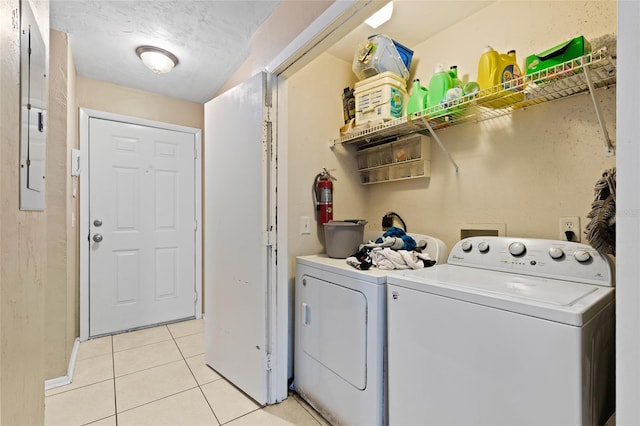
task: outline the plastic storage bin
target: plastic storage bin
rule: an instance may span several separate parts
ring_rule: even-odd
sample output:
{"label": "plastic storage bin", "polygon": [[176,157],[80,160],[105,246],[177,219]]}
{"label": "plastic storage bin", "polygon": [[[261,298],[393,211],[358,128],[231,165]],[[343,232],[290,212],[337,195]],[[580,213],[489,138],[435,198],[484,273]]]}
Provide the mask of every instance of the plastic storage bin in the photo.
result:
{"label": "plastic storage bin", "polygon": [[[409,76],[408,68],[406,64],[403,60],[393,40],[384,34],[371,37],[356,50],[352,66],[352,70],[360,80],[363,80],[385,72],[392,72],[398,76],[406,82]],[[400,45],[407,62],[410,63],[413,52],[401,45]]]}
{"label": "plastic storage bin", "polygon": [[357,157],[361,185],[365,185],[392,181],[426,177],[430,177],[430,141],[426,136],[419,134],[411,134],[392,141],[387,142],[381,145],[362,149],[358,152]]}
{"label": "plastic storage bin", "polygon": [[400,43],[394,40],[393,41],[393,42],[399,55],[408,71],[410,70],[410,66],[412,61],[412,57],[414,52]]}
{"label": "plastic storage bin", "polygon": [[356,83],[355,88],[356,117],[355,120],[356,126],[372,121],[385,121],[404,116],[405,103],[408,98],[406,90],[406,83],[392,72],[385,72],[383,73]]}
{"label": "plastic storage bin", "polygon": [[324,224],[325,239],[327,252],[327,255],[332,258],[346,258],[358,252],[360,244],[363,242],[364,228],[367,222],[366,220],[357,220],[333,221]]}

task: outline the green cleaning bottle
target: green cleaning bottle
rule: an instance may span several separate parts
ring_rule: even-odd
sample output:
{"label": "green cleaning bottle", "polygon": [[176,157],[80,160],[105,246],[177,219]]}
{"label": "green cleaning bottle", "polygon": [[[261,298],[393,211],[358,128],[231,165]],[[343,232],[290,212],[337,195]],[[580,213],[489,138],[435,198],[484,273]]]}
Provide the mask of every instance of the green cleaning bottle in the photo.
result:
{"label": "green cleaning bottle", "polygon": [[463,84],[462,82],[458,77],[458,72],[457,65],[454,65],[450,67],[449,74],[451,78],[453,87],[463,88]]}
{"label": "green cleaning bottle", "polygon": [[420,84],[420,79],[414,79],[409,100],[407,106],[407,111],[406,113],[409,117],[412,113],[423,111],[427,106],[428,89]]}
{"label": "green cleaning bottle", "polygon": [[444,70],[444,66],[442,64],[438,64],[435,69],[435,73],[431,78],[429,85],[427,107],[430,108],[439,105],[444,98],[448,90],[453,87],[453,82],[449,73]]}

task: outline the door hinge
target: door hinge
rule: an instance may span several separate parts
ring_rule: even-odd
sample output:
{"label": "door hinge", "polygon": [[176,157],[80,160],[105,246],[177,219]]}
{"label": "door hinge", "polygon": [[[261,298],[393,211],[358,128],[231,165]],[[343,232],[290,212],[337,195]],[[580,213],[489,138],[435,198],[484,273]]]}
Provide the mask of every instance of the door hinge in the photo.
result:
{"label": "door hinge", "polygon": [[194,292],[194,302],[197,302],[198,300],[198,293],[196,292]]}
{"label": "door hinge", "polygon": [[194,222],[194,231],[197,231],[198,229],[198,222],[196,219]]}
{"label": "door hinge", "polygon": [[276,236],[274,231],[272,230],[268,230],[270,231],[265,231],[263,234],[263,242],[265,246],[270,247],[274,245],[275,240]]}

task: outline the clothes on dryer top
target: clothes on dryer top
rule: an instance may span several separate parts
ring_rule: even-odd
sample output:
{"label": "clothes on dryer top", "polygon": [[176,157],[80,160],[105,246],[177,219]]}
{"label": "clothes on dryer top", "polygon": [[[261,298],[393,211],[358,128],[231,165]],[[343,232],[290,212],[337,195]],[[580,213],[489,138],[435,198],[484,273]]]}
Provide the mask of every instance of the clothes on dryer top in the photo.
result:
{"label": "clothes on dryer top", "polygon": [[[411,236],[407,235],[403,229],[396,227],[391,227],[384,233],[382,237],[378,238],[374,243],[368,243],[371,244],[377,244],[377,246],[386,247],[390,247],[396,250],[415,250],[418,246],[415,241]],[[369,245],[370,247],[374,247],[376,245]],[[392,245],[389,245],[390,241]]]}
{"label": "clothes on dryer top", "polygon": [[430,258],[430,255],[421,252],[426,246],[426,242],[422,241],[418,243],[401,228],[391,227],[380,237],[376,241],[360,245],[359,251],[346,259],[347,263],[357,269],[363,270],[367,270],[374,267],[385,270],[402,269],[419,269],[424,267],[433,266],[436,262]]}
{"label": "clothes on dryer top", "polygon": [[432,266],[436,263],[427,253],[423,253],[413,250],[394,250],[389,247],[369,247],[365,246],[358,252],[346,259],[347,263],[357,269],[367,270],[372,267],[376,267],[382,270],[407,269],[420,269],[426,267]]}

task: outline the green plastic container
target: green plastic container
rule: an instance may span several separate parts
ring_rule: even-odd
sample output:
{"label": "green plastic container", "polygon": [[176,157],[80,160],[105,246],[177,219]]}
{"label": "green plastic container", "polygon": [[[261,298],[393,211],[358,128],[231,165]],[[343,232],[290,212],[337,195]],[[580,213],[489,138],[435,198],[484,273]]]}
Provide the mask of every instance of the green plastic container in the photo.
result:
{"label": "green plastic container", "polygon": [[541,71],[558,65],[564,62],[570,61],[585,55],[591,52],[591,45],[582,35],[537,54],[531,55],[526,58],[526,75]]}
{"label": "green plastic container", "polygon": [[427,106],[428,90],[426,87],[422,86],[419,79],[414,79],[409,100],[407,106],[407,114],[408,116],[416,112],[423,111]]}
{"label": "green plastic container", "polygon": [[449,74],[452,80],[453,87],[458,87],[462,88],[464,86],[463,85],[461,81],[458,77],[458,72],[457,65],[454,65],[450,67]]}
{"label": "green plastic container", "polygon": [[449,72],[445,71],[443,64],[438,64],[435,69],[435,73],[431,78],[429,85],[427,107],[430,108],[439,105],[444,98],[448,90],[454,87],[452,78]]}

